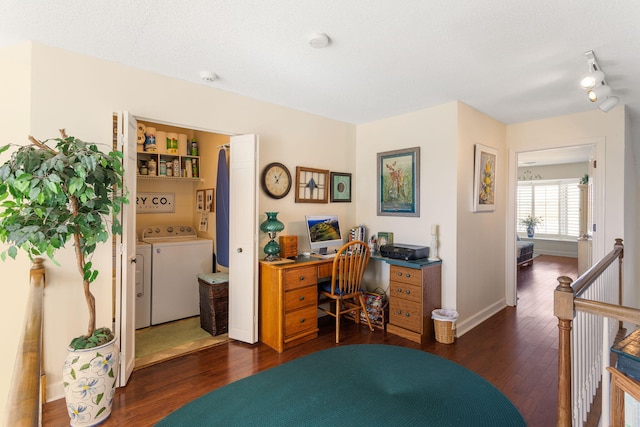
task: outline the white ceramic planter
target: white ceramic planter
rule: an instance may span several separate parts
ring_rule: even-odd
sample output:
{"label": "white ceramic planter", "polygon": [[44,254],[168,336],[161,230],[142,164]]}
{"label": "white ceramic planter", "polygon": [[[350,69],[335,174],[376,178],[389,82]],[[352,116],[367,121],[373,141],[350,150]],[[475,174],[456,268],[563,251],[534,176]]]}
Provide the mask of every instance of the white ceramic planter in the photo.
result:
{"label": "white ceramic planter", "polygon": [[68,354],[65,360],[63,372],[63,382],[67,407],[71,426],[93,426],[100,423],[110,416],[115,390],[115,385],[119,368],[119,350],[115,340],[102,346],[84,350],[74,350],[68,347]]}

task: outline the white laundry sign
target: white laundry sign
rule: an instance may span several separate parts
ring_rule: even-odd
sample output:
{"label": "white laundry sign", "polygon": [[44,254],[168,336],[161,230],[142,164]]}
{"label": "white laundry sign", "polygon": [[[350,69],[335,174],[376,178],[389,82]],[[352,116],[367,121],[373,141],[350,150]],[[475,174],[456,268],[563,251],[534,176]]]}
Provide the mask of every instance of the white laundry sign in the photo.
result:
{"label": "white laundry sign", "polygon": [[175,193],[138,193],[136,197],[136,213],[140,214],[157,213],[175,213]]}

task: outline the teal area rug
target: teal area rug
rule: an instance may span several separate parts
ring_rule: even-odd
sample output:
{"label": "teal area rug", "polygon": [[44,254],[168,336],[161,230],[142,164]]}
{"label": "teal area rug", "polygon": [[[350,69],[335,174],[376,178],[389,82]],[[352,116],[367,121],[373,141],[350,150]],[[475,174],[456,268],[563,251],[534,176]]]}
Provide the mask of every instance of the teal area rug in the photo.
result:
{"label": "teal area rug", "polygon": [[495,387],[478,375],[457,364],[423,351],[394,346],[365,344],[338,347],[317,352],[259,373],[213,391],[193,401],[164,418],[156,426],[160,427],[181,426],[329,426],[349,425],[454,426],[526,426],[523,418],[510,401]]}

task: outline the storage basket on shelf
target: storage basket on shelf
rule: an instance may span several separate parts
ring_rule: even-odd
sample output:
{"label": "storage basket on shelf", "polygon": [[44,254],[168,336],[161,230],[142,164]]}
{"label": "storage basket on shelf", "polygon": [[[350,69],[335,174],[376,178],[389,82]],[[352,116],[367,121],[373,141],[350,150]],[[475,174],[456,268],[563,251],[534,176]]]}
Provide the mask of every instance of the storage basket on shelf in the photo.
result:
{"label": "storage basket on shelf", "polygon": [[448,344],[453,343],[455,338],[455,323],[458,317],[458,313],[454,310],[440,309],[432,310],[432,319],[434,320],[435,340],[441,343]]}

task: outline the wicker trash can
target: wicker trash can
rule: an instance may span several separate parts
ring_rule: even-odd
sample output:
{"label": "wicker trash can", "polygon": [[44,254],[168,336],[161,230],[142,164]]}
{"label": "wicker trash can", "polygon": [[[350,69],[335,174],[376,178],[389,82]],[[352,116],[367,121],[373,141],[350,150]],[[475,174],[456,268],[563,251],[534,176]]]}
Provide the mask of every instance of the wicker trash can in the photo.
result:
{"label": "wicker trash can", "polygon": [[228,297],[229,293],[228,288],[229,284],[228,273],[209,273],[207,274],[198,274],[200,304],[200,322],[201,328],[214,336],[226,333],[228,332]]}
{"label": "wicker trash can", "polygon": [[453,343],[455,338],[455,323],[458,317],[458,313],[453,310],[437,309],[432,311],[432,319],[434,320],[435,340],[441,343],[448,344]]}

